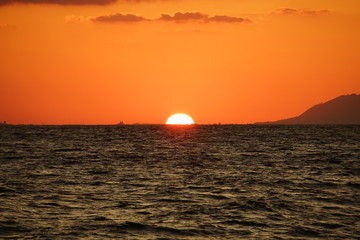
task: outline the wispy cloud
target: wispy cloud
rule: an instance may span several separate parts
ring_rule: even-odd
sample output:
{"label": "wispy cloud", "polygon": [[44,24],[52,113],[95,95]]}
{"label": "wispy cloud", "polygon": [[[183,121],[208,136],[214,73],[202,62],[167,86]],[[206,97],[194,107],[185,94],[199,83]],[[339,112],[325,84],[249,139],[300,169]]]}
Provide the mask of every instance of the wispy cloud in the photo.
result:
{"label": "wispy cloud", "polygon": [[226,15],[219,15],[209,16],[209,15],[198,12],[188,12],[180,13],[182,12],[178,12],[173,15],[166,14],[162,14],[161,17],[157,20],[168,21],[172,21],[178,23],[184,23],[194,21],[206,23],[214,22],[225,23],[251,23],[251,20],[247,18],[230,16]]}
{"label": "wispy cloud", "polygon": [[162,14],[159,20],[166,21],[172,21],[178,23],[184,23],[194,21],[206,23],[212,22],[233,23],[251,23],[251,20],[247,18],[229,16],[227,15],[219,15],[209,16],[209,15],[198,12],[178,12],[173,15],[166,14]]}
{"label": "wispy cloud", "polygon": [[303,9],[284,8],[283,8],[279,8],[272,12],[272,14],[277,15],[302,15],[317,16],[323,14],[329,13],[330,11],[326,9],[319,10]]}
{"label": "wispy cloud", "polygon": [[0,6],[2,5],[15,4],[47,4],[68,5],[107,5],[118,2],[132,2],[134,3],[149,2],[153,0],[0,0]]}
{"label": "wispy cloud", "polygon": [[[154,0],[0,0],[0,6],[2,5],[15,4],[47,4],[68,5],[107,5],[112,4],[118,2],[123,2],[138,3],[156,1]],[[167,1],[165,0],[157,0],[160,1]]]}
{"label": "wispy cloud", "polygon": [[168,14],[162,14],[159,20],[168,21],[180,22],[191,21],[202,21],[208,18],[208,15],[203,14],[198,12],[184,12],[186,13],[177,12],[172,16]]}
{"label": "wispy cloud", "polygon": [[90,19],[95,22],[135,22],[146,21],[147,19],[141,16],[139,16],[132,14],[124,14],[116,13],[118,14],[106,15],[101,16],[94,18]]}
{"label": "wispy cloud", "polygon": [[65,23],[73,23],[80,24],[84,22],[85,20],[85,18],[83,16],[69,15],[65,17]]}
{"label": "wispy cloud", "polygon": [[49,4],[68,5],[106,5],[117,2],[119,0],[0,0],[0,5],[17,4],[15,3],[26,4]]}
{"label": "wispy cloud", "polygon": [[239,17],[235,17],[224,15],[215,15],[215,16],[208,18],[208,21],[212,22],[216,22],[233,23],[251,23],[252,21],[250,19],[246,18]]}
{"label": "wispy cloud", "polygon": [[163,21],[179,23],[195,22],[202,23],[218,22],[219,23],[249,23],[253,22],[248,18],[236,17],[224,15],[217,15],[211,16],[198,12],[178,12],[173,15],[166,14],[162,14],[159,18],[153,19],[146,18],[142,16],[131,14],[124,14],[118,13],[109,15],[105,15],[96,17],[89,19],[95,22],[109,23],[112,22],[136,22],[147,21],[151,22],[158,21]]}

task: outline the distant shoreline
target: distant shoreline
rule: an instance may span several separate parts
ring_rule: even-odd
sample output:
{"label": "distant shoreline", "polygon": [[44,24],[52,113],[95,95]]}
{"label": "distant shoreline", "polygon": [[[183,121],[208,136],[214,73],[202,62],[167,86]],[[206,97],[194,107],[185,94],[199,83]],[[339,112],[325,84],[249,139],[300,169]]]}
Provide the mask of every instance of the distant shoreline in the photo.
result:
{"label": "distant shoreline", "polygon": [[56,126],[108,126],[120,127],[125,126],[159,126],[180,127],[205,126],[232,126],[236,125],[241,126],[311,126],[322,125],[327,126],[348,125],[360,125],[360,123],[304,123],[288,124],[282,123],[266,122],[263,122],[259,123],[255,123],[243,124],[239,123],[219,124],[202,124],[184,125],[180,125],[158,124],[125,124],[121,125],[115,124],[8,124],[4,124],[0,125],[1,126]]}

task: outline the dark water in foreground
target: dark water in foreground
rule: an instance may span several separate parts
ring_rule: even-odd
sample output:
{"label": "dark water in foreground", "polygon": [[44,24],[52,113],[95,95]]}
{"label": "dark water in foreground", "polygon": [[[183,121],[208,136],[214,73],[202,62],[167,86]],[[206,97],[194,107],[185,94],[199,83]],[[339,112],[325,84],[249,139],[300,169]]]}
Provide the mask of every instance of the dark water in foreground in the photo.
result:
{"label": "dark water in foreground", "polygon": [[0,239],[111,239],[296,239],[360,239],[360,126],[234,126],[230,125],[178,127],[164,126],[0,126]]}

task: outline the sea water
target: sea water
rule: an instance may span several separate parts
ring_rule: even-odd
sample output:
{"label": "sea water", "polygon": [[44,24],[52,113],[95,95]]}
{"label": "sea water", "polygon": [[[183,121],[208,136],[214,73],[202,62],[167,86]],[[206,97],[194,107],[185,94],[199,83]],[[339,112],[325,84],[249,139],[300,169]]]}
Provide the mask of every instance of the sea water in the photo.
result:
{"label": "sea water", "polygon": [[213,239],[360,239],[360,126],[313,125],[275,126],[240,125],[206,125],[182,126],[150,125],[124,125],[120,126],[0,126],[0,238],[7,239]]}

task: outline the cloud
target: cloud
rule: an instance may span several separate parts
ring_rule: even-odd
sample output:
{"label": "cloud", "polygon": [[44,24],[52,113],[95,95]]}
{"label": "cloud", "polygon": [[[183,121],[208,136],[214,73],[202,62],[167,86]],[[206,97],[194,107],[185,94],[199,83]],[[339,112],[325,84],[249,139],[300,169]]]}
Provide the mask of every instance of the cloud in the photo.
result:
{"label": "cloud", "polygon": [[90,19],[95,22],[134,22],[138,22],[147,20],[147,19],[141,16],[139,16],[131,14],[122,14],[118,13],[116,14],[100,16],[95,18]]}
{"label": "cloud", "polygon": [[208,18],[208,21],[212,22],[216,22],[233,23],[251,23],[252,21],[250,19],[246,18],[239,17],[235,17],[224,15],[215,15],[215,16]]}
{"label": "cloud", "polygon": [[317,16],[323,14],[329,13],[330,11],[325,9],[321,10],[300,9],[285,8],[279,8],[272,12],[272,14],[279,15],[302,15]]}
{"label": "cloud", "polygon": [[107,5],[112,4],[118,2],[130,2],[137,3],[155,1],[153,0],[0,0],[0,6],[2,5],[17,4],[47,4],[68,5]]}
{"label": "cloud", "polygon": [[178,23],[182,23],[194,21],[199,22],[207,23],[212,22],[233,23],[243,23],[241,22],[251,23],[251,20],[247,19],[248,18],[235,17],[224,15],[217,15],[209,17],[207,14],[205,14],[198,12],[184,12],[186,13],[177,12],[172,16],[168,14],[162,14],[160,18],[157,20],[166,21],[170,21]]}
{"label": "cloud", "polygon": [[182,22],[187,21],[199,21],[207,19],[208,17],[207,15],[197,12],[188,12],[184,13],[178,12],[172,16],[168,14],[162,14],[159,20],[168,21]]}
{"label": "cloud", "polygon": [[[124,14],[118,13],[109,15],[105,15],[92,18],[89,19],[94,22],[108,23],[117,22],[126,22],[131,23],[129,22],[154,21],[165,21],[179,23],[193,22],[206,23],[214,22],[223,23],[251,23],[252,21],[247,18],[235,17],[224,15],[215,15],[210,17],[206,14],[198,12],[186,12],[184,13],[178,12],[173,15],[166,14],[162,14],[159,18],[155,19],[149,19],[142,16],[131,14]],[[74,16],[66,16],[66,22],[75,22],[82,19],[78,19]]]}
{"label": "cloud", "polygon": [[82,16],[69,15],[65,17],[65,23],[73,23],[80,24],[84,22],[85,20],[86,19]]}
{"label": "cloud", "polygon": [[49,4],[68,5],[106,5],[117,2],[119,0],[0,0],[0,5],[4,5],[17,3],[26,4]]}

